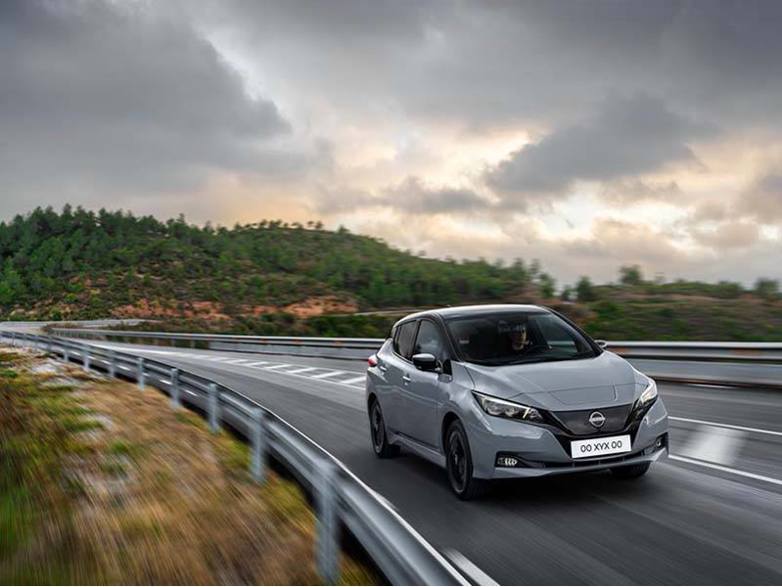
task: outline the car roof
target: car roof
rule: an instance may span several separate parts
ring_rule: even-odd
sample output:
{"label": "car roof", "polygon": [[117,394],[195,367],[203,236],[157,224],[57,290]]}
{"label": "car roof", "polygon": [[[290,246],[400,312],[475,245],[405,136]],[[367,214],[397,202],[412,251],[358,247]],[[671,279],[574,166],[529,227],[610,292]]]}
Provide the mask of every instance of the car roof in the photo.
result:
{"label": "car roof", "polygon": [[397,324],[401,322],[428,316],[436,315],[446,319],[485,315],[500,312],[508,312],[512,311],[525,312],[550,312],[547,308],[535,305],[519,304],[486,304],[482,305],[471,305],[448,307],[427,310],[411,314],[399,320]]}

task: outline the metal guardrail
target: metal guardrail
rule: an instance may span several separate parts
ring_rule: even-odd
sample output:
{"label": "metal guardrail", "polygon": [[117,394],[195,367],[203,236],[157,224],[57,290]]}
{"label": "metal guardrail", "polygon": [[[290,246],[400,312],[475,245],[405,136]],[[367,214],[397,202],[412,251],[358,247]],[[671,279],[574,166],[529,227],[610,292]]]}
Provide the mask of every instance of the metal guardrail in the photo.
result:
{"label": "metal guardrail", "polygon": [[[752,386],[782,389],[782,343],[612,341],[607,343],[607,349],[622,356],[639,369],[651,376],[668,381],[739,386]],[[107,341],[176,346],[185,346],[224,351],[293,355],[364,360],[383,344],[383,339],[363,338],[334,338],[224,335],[85,329],[53,328],[52,333],[71,338],[87,338]]]}
{"label": "metal guardrail", "polygon": [[367,338],[338,338],[226,335],[109,330],[104,329],[52,328],[51,333],[57,336],[71,338],[82,338],[98,340],[209,349],[214,350],[325,357],[364,360],[382,344],[383,339]]}
{"label": "metal guardrail", "polygon": [[339,578],[339,533],[342,525],[355,537],[388,580],[397,585],[469,585],[469,581],[399,516],[385,500],[357,478],[337,459],[304,434],[272,412],[246,396],[219,383],[160,361],[72,340],[12,331],[0,331],[0,338],[15,346],[31,347],[62,357],[63,361],[80,363],[85,370],[100,370],[112,377],[122,377],[136,382],[142,391],[150,384],[168,395],[174,409],[186,404],[204,413],[212,431],[217,431],[225,423],[248,439],[251,448],[250,471],[256,481],[263,482],[270,455],[292,472],[314,495],[317,508],[317,566],[323,580],[333,585]]}

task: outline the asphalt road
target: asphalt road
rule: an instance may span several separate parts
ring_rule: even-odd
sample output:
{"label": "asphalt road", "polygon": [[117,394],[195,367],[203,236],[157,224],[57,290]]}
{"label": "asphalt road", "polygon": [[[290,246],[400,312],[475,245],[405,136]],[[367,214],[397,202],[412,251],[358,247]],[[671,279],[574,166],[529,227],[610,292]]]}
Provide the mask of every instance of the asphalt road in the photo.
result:
{"label": "asphalt road", "polygon": [[380,462],[371,451],[364,402],[362,362],[275,355],[262,355],[112,344],[104,346],[128,348],[219,381],[260,401],[333,453],[370,486],[386,497],[417,530],[442,552],[457,551],[501,584],[782,584],[782,392],[660,384],[660,391],[671,416],[672,458],[656,464],[648,475],[638,481],[619,481],[604,473],[502,483],[481,502],[460,503],[449,491],[443,471],[409,454]]}

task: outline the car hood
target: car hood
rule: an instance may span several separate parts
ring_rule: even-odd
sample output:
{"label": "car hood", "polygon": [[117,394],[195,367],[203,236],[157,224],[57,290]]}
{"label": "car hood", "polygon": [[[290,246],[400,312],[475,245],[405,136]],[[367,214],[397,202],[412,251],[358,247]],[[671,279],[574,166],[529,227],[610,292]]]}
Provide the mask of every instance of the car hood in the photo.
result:
{"label": "car hood", "polygon": [[628,362],[613,353],[606,351],[595,358],[492,367],[472,364],[464,365],[473,379],[475,391],[549,410],[574,410],[628,404],[635,400],[645,386],[646,380]]}

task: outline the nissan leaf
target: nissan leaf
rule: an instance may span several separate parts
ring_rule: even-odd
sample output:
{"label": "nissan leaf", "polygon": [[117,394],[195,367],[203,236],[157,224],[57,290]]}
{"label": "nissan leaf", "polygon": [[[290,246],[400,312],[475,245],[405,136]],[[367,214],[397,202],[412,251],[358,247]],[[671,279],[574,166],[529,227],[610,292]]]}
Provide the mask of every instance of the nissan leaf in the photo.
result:
{"label": "nissan leaf", "polygon": [[469,499],[481,493],[490,480],[535,477],[608,469],[616,478],[633,479],[644,475],[652,463],[668,453],[668,417],[654,381],[594,340],[564,316],[549,309],[531,305],[488,305],[456,307],[420,312],[401,319],[393,327],[390,337],[369,360],[366,397],[373,451],[378,457],[389,458],[403,448],[445,468],[451,488],[460,499]]}

